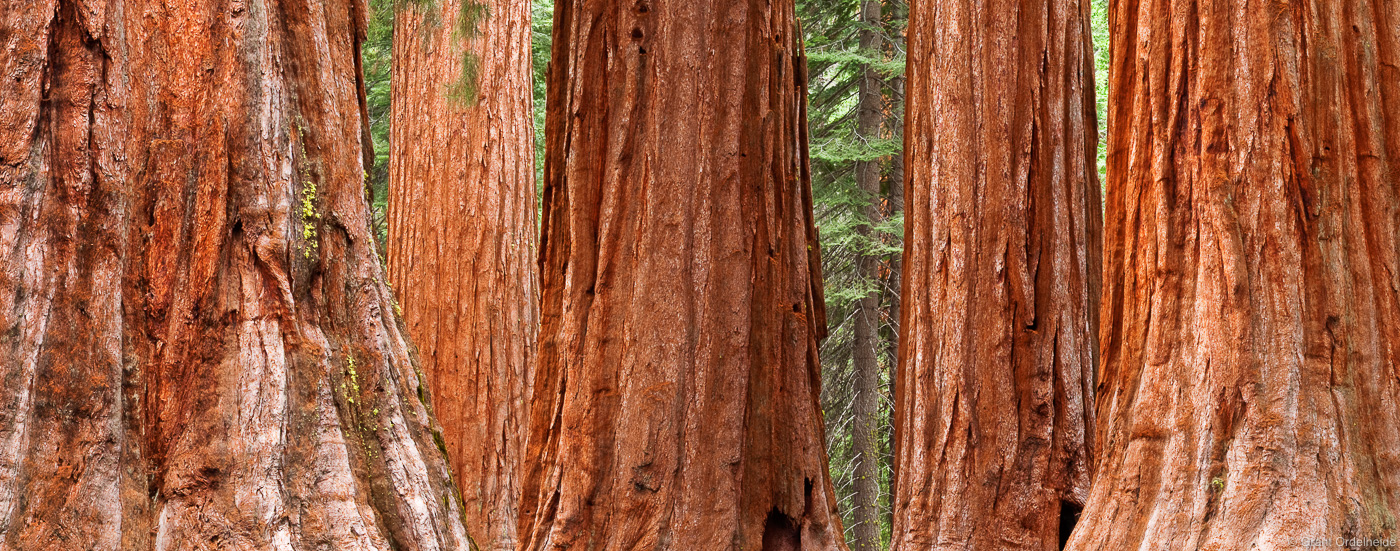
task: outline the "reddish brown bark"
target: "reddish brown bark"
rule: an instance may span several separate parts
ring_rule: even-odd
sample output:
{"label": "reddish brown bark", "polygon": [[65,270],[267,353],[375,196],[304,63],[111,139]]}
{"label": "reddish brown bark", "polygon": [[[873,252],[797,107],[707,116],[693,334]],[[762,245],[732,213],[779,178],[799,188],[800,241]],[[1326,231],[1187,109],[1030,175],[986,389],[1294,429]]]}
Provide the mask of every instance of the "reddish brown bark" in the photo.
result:
{"label": "reddish brown bark", "polygon": [[543,325],[521,514],[522,549],[835,550],[845,549],[827,470],[819,399],[818,341],[824,336],[825,318],[806,158],[805,67],[791,1],[609,2],[568,0],[556,3],[553,60],[550,67],[541,272]]}
{"label": "reddish brown bark", "polygon": [[5,549],[463,549],[468,542],[444,457],[433,445],[433,427],[372,246],[363,191],[362,120],[356,61],[365,23],[363,2],[3,0],[0,11],[0,217],[0,543]]}
{"label": "reddish brown bark", "polygon": [[1092,397],[1100,260],[1100,200],[1095,168],[1095,120],[1088,2],[1073,0],[1007,0],[912,4],[909,33],[906,129],[906,226],[899,372],[896,379],[893,550],[941,549],[1058,549],[1061,515],[1070,515],[1088,495],[1094,414]]}
{"label": "reddish brown bark", "polygon": [[[454,473],[466,503],[468,529],[484,549],[515,550],[520,465],[538,320],[536,227],[528,1],[496,0],[481,4],[489,15],[475,18],[476,33],[462,32],[463,0],[439,0],[434,7],[403,7],[396,16],[393,81],[392,133],[389,178],[389,259],[391,280],[400,297],[405,322],[426,372]],[[479,73],[462,78],[467,54]]]}
{"label": "reddish brown bark", "polygon": [[1113,3],[1106,265],[1099,440],[1103,443],[1094,490],[1069,549],[1300,549],[1310,537],[1327,549],[1358,548],[1336,538],[1394,538],[1400,535],[1400,189],[1400,8],[1394,2],[1327,0],[1265,5],[1239,0],[1140,2],[1123,0]]}

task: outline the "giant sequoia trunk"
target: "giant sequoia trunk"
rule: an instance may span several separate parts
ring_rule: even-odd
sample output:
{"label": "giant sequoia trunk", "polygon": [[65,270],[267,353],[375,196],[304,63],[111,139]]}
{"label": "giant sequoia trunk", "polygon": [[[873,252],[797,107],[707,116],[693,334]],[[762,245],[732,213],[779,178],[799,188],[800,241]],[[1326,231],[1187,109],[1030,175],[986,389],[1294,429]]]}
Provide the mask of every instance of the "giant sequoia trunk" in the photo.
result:
{"label": "giant sequoia trunk", "polygon": [[1107,260],[1099,403],[1101,454],[1095,486],[1071,550],[1287,549],[1317,542],[1329,549],[1370,547],[1337,538],[1395,538],[1400,533],[1400,282],[1400,4],[1373,0],[1322,0],[1265,6],[1244,0],[1140,2],[1114,2],[1108,171]]}
{"label": "giant sequoia trunk", "polygon": [[362,99],[356,64],[365,21],[364,2],[153,0],[5,0],[0,7],[0,235],[0,542],[5,549],[464,549],[468,542],[443,453],[434,446],[433,425],[369,235],[362,181]]}
{"label": "giant sequoia trunk", "polygon": [[913,3],[909,33],[906,129],[907,195],[902,335],[896,384],[894,550],[961,549],[1058,549],[1062,516],[1069,522],[1089,491],[1100,246],[1100,200],[1095,168],[1095,120],[1088,2],[1073,0]]}
{"label": "giant sequoia trunk", "polygon": [[497,0],[481,5],[469,0],[438,0],[436,7],[403,7],[395,19],[392,132],[389,178],[389,258],[391,282],[399,292],[404,320],[427,375],[451,464],[466,503],[468,528],[484,549],[515,549],[520,457],[523,451],[528,383],[538,327],[535,234],[533,127],[531,103],[529,2],[522,0]]}
{"label": "giant sequoia trunk", "polygon": [[536,375],[521,518],[522,549],[844,550],[826,462],[819,396],[817,345],[826,328],[807,168],[805,118],[805,69],[791,1],[709,0],[618,4],[588,0],[562,0],[556,5],[553,61],[550,67],[541,272],[543,304],[539,369]]}

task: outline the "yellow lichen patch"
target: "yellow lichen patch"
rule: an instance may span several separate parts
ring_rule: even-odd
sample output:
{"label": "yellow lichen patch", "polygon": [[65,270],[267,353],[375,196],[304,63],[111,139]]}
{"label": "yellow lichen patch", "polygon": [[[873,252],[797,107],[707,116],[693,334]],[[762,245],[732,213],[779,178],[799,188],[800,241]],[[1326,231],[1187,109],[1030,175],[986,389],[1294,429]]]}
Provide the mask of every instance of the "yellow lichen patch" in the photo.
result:
{"label": "yellow lichen patch", "polygon": [[306,151],[304,132],[298,124],[298,141],[301,151],[301,159],[299,173],[301,177],[302,187],[300,201],[300,212],[302,223],[302,236],[304,244],[303,252],[304,258],[310,259],[318,246],[316,224],[320,217],[316,207],[318,188],[312,176]]}
{"label": "yellow lichen patch", "polygon": [[360,387],[358,383],[358,376],[354,356],[349,354],[346,358],[345,377],[342,387],[347,403],[353,405],[360,392]]}

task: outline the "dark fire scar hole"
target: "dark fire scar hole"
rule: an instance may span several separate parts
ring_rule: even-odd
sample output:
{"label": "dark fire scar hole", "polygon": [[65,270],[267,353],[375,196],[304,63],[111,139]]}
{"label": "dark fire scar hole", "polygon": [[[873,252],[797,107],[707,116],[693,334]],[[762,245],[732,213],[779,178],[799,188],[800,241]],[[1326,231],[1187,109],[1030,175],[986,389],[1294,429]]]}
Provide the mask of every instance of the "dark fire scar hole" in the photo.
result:
{"label": "dark fire scar hole", "polygon": [[801,538],[798,530],[791,518],[774,508],[769,514],[765,523],[762,544],[762,551],[799,551],[801,547]]}
{"label": "dark fire scar hole", "polygon": [[1060,527],[1059,532],[1060,550],[1065,549],[1069,541],[1071,535],[1080,517],[1082,510],[1082,506],[1068,501],[1061,501],[1061,508],[1059,520]]}
{"label": "dark fire scar hole", "polygon": [[639,28],[633,28],[631,32],[631,36],[633,40],[638,40],[642,39],[644,35],[643,31]]}

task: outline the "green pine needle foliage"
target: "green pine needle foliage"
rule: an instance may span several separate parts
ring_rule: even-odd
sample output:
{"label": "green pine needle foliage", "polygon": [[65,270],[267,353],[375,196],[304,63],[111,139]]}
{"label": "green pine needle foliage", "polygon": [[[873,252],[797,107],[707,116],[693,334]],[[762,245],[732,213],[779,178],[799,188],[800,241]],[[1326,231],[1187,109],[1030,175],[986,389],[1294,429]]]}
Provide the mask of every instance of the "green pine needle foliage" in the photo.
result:
{"label": "green pine needle foliage", "polygon": [[[448,97],[465,105],[474,105],[478,101],[481,69],[481,57],[469,48],[463,47],[461,73],[457,81],[449,86]],[[476,0],[463,0],[454,31],[454,37],[461,42],[468,43],[480,37],[480,24],[490,16],[489,6]]]}
{"label": "green pine needle foliage", "polygon": [[536,184],[542,191],[543,181],[543,170],[545,155],[545,129],[546,81],[552,45],[554,0],[533,0],[531,8],[531,53],[533,76],[534,122]]}
{"label": "green pine needle foliage", "polygon": [[1095,58],[1095,75],[1098,129],[1098,168],[1101,185],[1106,185],[1107,114],[1109,61],[1110,49],[1108,19],[1107,21],[1108,0],[1092,0],[1091,27]]}
{"label": "green pine needle foliage", "polygon": [[[898,293],[888,275],[902,254],[903,215],[889,209],[891,194],[903,188],[896,165],[902,158],[902,87],[898,84],[905,70],[903,35],[909,6],[904,0],[885,0],[878,26],[860,21],[860,0],[798,0],[797,11],[803,22],[809,69],[809,118],[814,207],[821,243],[829,336],[820,349],[823,372],[822,403],[826,426],[830,472],[848,538],[854,528],[855,453],[853,438],[856,431],[875,431],[880,490],[876,503],[880,511],[881,547],[887,546],[890,538],[889,503],[891,472],[892,405],[890,390],[895,360],[896,316],[887,315]],[[882,390],[874,426],[858,426],[854,409],[854,317],[858,301],[873,294],[881,303],[877,350]],[[883,80],[884,128],[875,135],[859,135],[857,126],[860,80],[868,66]],[[882,174],[881,191],[874,195],[858,188],[854,171],[859,163],[877,162]],[[883,277],[865,278],[858,268],[859,259],[873,255],[882,267]],[[860,32],[871,29],[881,38],[878,48],[862,49],[859,44]],[[878,221],[867,218],[864,213],[872,205],[884,213]]]}
{"label": "green pine needle foliage", "polygon": [[391,82],[394,9],[399,2],[410,2],[414,0],[369,0],[371,13],[366,40],[361,48],[374,159],[374,166],[365,168],[371,211],[371,229],[376,240],[381,257],[385,256],[384,245],[387,239],[387,199],[390,122]]}

